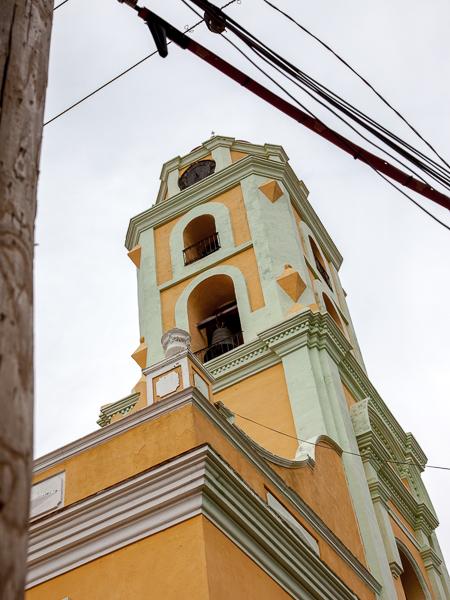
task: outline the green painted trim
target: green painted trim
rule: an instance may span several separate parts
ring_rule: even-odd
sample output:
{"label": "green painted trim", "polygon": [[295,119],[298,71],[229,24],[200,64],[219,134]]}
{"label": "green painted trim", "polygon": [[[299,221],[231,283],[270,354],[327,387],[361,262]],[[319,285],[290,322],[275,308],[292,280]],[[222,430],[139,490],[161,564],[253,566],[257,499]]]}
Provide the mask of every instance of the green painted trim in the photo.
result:
{"label": "green painted trim", "polygon": [[125,244],[128,250],[138,244],[140,234],[147,229],[164,223],[189,210],[194,206],[207,201],[239,184],[241,180],[252,174],[279,180],[285,185],[293,204],[314,233],[325,256],[339,269],[342,262],[342,257],[309,202],[302,186],[289,164],[255,156],[248,156],[219,171],[171,197],[169,201],[161,202],[134,217],[130,221]]}
{"label": "green painted trim", "polygon": [[175,316],[176,326],[189,332],[188,301],[190,295],[197,285],[215,275],[227,275],[232,279],[239,308],[239,314],[244,338],[245,342],[255,338],[257,332],[261,326],[261,322],[260,313],[264,313],[264,307],[252,312],[249,299],[246,281],[241,271],[237,267],[220,264],[217,266],[206,270],[200,273],[193,279],[189,283],[181,293],[176,303],[175,310]]}
{"label": "green painted trim", "polygon": [[253,247],[252,241],[248,241],[238,246],[230,248],[222,248],[206,257],[187,266],[182,274],[160,285],[158,288],[160,292],[170,288],[184,281],[200,274],[218,265],[228,259],[243,252],[248,249]]}
{"label": "green painted trim", "polygon": [[101,428],[111,423],[111,419],[114,415],[118,414],[127,415],[137,403],[139,399],[140,393],[133,393],[128,396],[110,404],[101,407],[99,419],[98,418],[97,423]]}

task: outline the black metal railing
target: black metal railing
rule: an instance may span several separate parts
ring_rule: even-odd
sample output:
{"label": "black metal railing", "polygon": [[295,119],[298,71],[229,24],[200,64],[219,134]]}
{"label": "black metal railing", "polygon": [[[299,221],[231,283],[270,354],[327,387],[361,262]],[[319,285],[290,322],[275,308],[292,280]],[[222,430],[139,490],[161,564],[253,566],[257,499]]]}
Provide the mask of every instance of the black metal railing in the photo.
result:
{"label": "black metal railing", "polygon": [[211,345],[200,350],[194,353],[201,362],[205,363],[243,344],[244,343],[242,331],[237,333],[232,334],[227,338],[218,343]]}
{"label": "black metal railing", "polygon": [[320,274],[327,284],[330,289],[333,290],[330,278],[327,272],[321,263],[317,260],[316,261],[316,266]]}
{"label": "black metal railing", "polygon": [[188,265],[216,251],[220,248],[220,241],[218,232],[215,233],[207,237],[192,245],[187,247],[183,250],[184,264]]}

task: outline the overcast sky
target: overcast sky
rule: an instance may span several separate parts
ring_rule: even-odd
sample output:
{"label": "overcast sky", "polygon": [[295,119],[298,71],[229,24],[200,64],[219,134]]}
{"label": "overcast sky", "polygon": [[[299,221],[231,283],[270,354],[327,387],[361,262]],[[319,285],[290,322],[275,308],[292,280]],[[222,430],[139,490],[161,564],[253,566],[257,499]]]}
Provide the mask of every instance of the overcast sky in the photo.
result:
{"label": "overcast sky", "polygon": [[[413,432],[433,465],[450,465],[449,404],[449,232],[429,218],[367,168],[173,45],[166,60],[154,57],[44,129],[36,239],[36,455],[42,455],[95,429],[100,406],[128,395],[141,373],[130,357],[139,342],[135,267],[126,256],[124,240],[129,218],[153,205],[162,163],[175,156],[185,154],[215,133],[259,143],[281,144],[289,155],[292,167],[310,190],[310,200],[344,257],[341,278],[370,378],[404,429]],[[273,0],[352,62],[449,160],[450,152],[449,3],[445,0],[380,0],[376,2],[317,0],[313,3]],[[149,32],[131,9],[112,0],[71,0],[55,12],[46,111],[47,120],[154,49]],[[227,12],[294,63],[417,145],[417,139],[353,76],[319,46],[259,0],[245,0],[230,7]],[[444,553],[450,560],[450,472],[429,469],[423,476],[441,522],[438,532]],[[182,28],[198,20],[179,0],[153,1],[146,4]],[[201,26],[195,32],[195,37],[249,72],[254,73],[232,48]],[[422,203],[448,222],[447,212],[423,198]],[[315,107],[315,112],[333,126],[336,122]]]}

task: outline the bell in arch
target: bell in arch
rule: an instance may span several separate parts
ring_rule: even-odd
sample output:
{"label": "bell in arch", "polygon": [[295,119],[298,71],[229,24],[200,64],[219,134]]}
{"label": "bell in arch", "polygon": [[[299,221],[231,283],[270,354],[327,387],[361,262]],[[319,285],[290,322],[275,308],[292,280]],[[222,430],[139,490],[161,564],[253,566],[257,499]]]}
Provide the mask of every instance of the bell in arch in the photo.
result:
{"label": "bell in arch", "polygon": [[218,326],[212,333],[211,341],[211,345],[226,343],[232,344],[232,334],[229,328],[225,326]]}

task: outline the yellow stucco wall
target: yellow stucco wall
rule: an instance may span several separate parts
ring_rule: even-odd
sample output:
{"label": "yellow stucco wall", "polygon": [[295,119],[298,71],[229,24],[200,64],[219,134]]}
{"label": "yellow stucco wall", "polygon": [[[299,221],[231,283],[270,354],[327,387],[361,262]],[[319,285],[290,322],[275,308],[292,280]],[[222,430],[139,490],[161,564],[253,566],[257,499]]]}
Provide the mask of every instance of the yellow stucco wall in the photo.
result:
{"label": "yellow stucco wall", "polygon": [[203,522],[206,556],[207,571],[209,591],[211,600],[285,600],[292,597],[280,587],[280,586],[218,529],[205,518]]}
{"label": "yellow stucco wall", "polygon": [[[208,199],[208,202],[219,202],[225,205],[229,210],[232,230],[235,244],[239,245],[251,239],[244,203],[241,186],[239,185],[215,197]],[[173,228],[182,216],[180,216],[155,228],[154,231],[156,262],[157,283],[160,285],[172,279],[172,268],[170,254],[170,236]]]}
{"label": "yellow stucco wall", "polygon": [[[246,281],[251,310],[253,311],[264,306],[264,301],[255,254],[253,248],[251,247],[221,262],[222,265],[229,265],[237,267],[242,273]],[[175,321],[175,305],[182,292],[195,276],[194,276],[166,289],[161,292],[161,304],[163,328],[166,331],[176,326]]]}
{"label": "yellow stucco wall", "polygon": [[279,473],[289,486],[293,488],[315,511],[329,527],[344,543],[361,562],[365,565],[365,559],[361,541],[359,535],[359,530],[353,508],[341,459],[334,450],[322,441],[323,447],[317,446],[315,451],[316,455],[316,464],[314,468],[305,467],[300,469],[290,469],[274,465],[273,468]]}
{"label": "yellow stucco wall", "polygon": [[[280,363],[245,379],[215,394],[215,400],[223,402],[229,409],[249,418],[295,437],[296,433],[282,364]],[[242,429],[259,444],[274,454],[292,459],[294,458],[298,445],[297,440],[278,434],[236,416],[236,425]]]}
{"label": "yellow stucco wall", "polygon": [[218,529],[203,516],[198,516],[99,558],[32,588],[26,594],[26,600],[61,600],[66,597],[75,600],[199,600],[205,599],[218,600],[284,600],[291,597],[279,585]]}
{"label": "yellow stucco wall", "polygon": [[[209,419],[192,405],[187,405],[156,419],[145,422],[123,433],[74,456],[39,474],[35,481],[43,479],[57,472],[66,471],[65,506],[75,502],[133,476],[202,444],[207,443],[215,449],[265,502],[268,488],[276,497],[280,493],[228,440]],[[289,469],[271,465],[292,489],[296,491],[363,563],[364,558],[356,522],[349,497],[341,459],[333,449],[318,448],[315,467]],[[286,503],[286,507],[318,540],[322,559],[362,598],[372,598],[371,594],[361,581],[318,533],[314,532],[294,508]]]}
{"label": "yellow stucco wall", "polygon": [[231,159],[233,163],[244,158],[248,156],[249,155],[245,153],[240,151],[235,150],[231,150],[230,155],[231,153]]}
{"label": "yellow stucco wall", "polygon": [[347,387],[344,384],[342,385],[347,404],[349,408],[349,409],[357,402],[356,400]]}
{"label": "yellow stucco wall", "polygon": [[199,516],[92,561],[31,589],[26,594],[26,600],[61,600],[67,596],[72,600],[170,600],[191,599],[200,600],[209,598],[204,540],[203,517]]}

